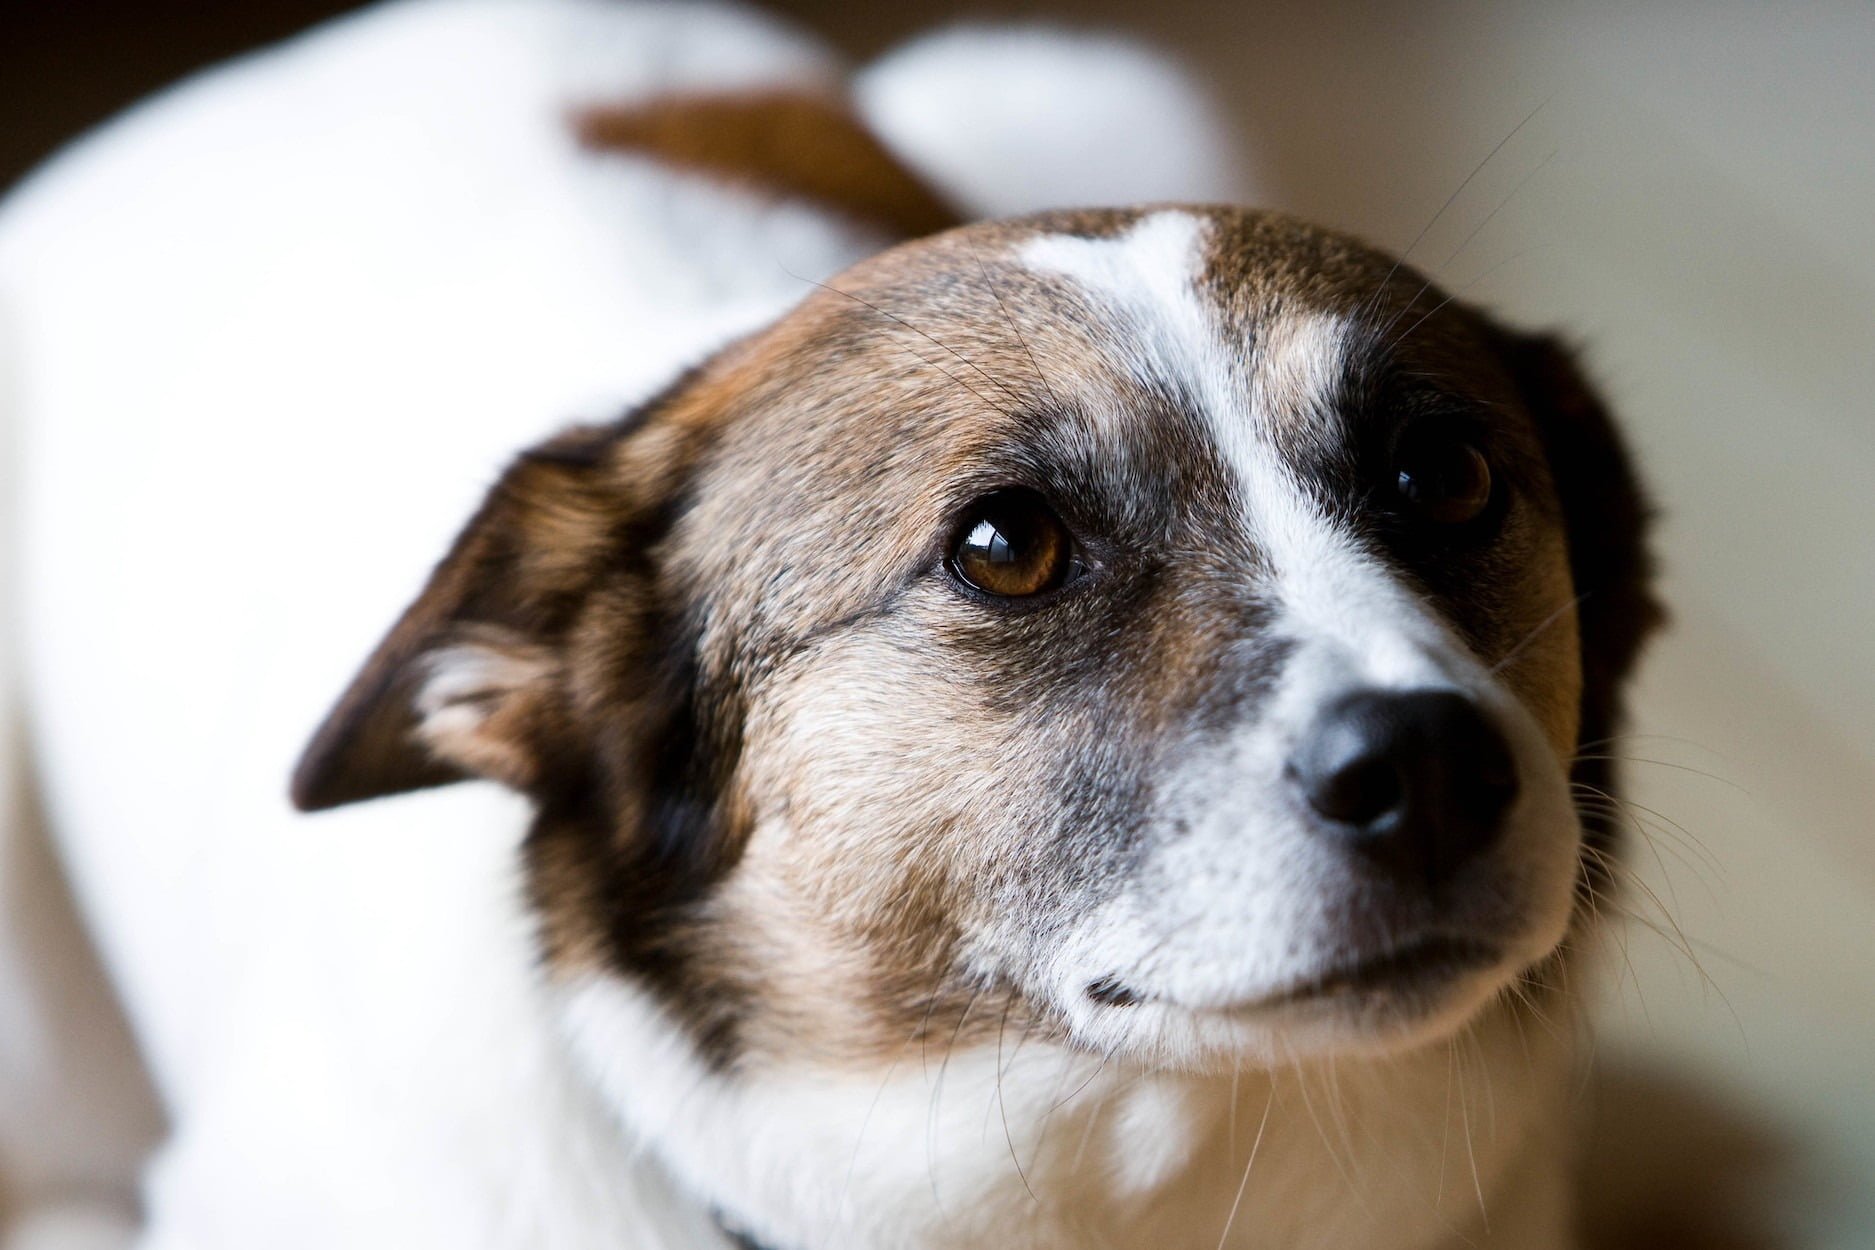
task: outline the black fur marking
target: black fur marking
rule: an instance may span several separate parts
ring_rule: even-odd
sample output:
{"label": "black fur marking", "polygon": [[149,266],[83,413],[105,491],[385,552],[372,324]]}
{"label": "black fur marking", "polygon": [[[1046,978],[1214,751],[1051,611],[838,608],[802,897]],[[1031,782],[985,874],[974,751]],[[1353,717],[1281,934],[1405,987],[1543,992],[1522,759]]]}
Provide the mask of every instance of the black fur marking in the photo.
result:
{"label": "black fur marking", "polygon": [[[1625,721],[1625,683],[1648,637],[1665,622],[1666,614],[1653,592],[1654,561],[1647,537],[1655,513],[1640,484],[1630,454],[1609,412],[1589,387],[1571,353],[1553,338],[1498,334],[1495,345],[1511,370],[1525,404],[1534,413],[1564,514],[1578,607],[1584,677],[1579,743],[1604,743]],[[1575,761],[1571,780],[1611,795],[1617,791],[1612,761],[1604,758]],[[1619,840],[1615,817],[1587,810],[1581,814],[1591,847],[1606,851]],[[1598,889],[1606,886],[1606,856],[1585,856],[1586,885]],[[1612,753],[1598,748],[1585,753],[1604,757]]]}
{"label": "black fur marking", "polygon": [[[699,630],[683,610],[660,596],[631,626],[641,645],[623,675],[629,687],[608,692],[606,713],[579,776],[561,775],[527,842],[537,888],[545,880],[564,890],[569,865],[579,876],[580,920],[603,931],[607,958],[617,969],[639,980],[687,1024],[703,1061],[717,1069],[731,1067],[738,1055],[737,1022],[743,1012],[743,996],[696,947],[701,906],[738,860],[743,841],[724,802],[741,757],[741,699],[708,687],[698,669]],[[681,496],[646,519],[621,543],[621,576],[647,587],[656,586],[655,553],[687,506]],[[568,905],[567,899],[536,894],[535,907],[544,913]]]}
{"label": "black fur marking", "polygon": [[1103,1005],[1117,1007],[1134,1005],[1140,1001],[1135,993],[1112,976],[1107,976],[1088,985],[1085,992],[1088,998]]}

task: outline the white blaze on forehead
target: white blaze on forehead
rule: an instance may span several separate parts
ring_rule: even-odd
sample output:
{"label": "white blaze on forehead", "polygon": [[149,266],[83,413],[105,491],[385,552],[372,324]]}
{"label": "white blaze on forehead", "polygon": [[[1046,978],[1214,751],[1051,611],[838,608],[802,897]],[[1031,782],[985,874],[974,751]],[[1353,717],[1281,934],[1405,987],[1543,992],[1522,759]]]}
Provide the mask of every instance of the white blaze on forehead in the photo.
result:
{"label": "white blaze on forehead", "polygon": [[[1018,257],[1032,269],[1068,276],[1093,297],[1115,341],[1107,346],[1139,381],[1162,388],[1196,407],[1222,459],[1237,479],[1244,514],[1259,541],[1275,522],[1276,537],[1295,529],[1294,520],[1307,519],[1306,529],[1321,533],[1329,524],[1277,452],[1272,435],[1273,424],[1307,418],[1316,429],[1335,394],[1342,366],[1341,321],[1324,313],[1283,313],[1257,329],[1259,343],[1229,336],[1213,303],[1198,289],[1210,224],[1192,213],[1170,210],[1147,215],[1118,236],[1102,239],[1046,234],[1023,245]],[[1316,515],[1298,518],[1285,515],[1299,509]]]}
{"label": "white blaze on forehead", "polygon": [[1298,476],[1277,445],[1279,431],[1293,448],[1339,438],[1335,408],[1348,364],[1349,323],[1338,315],[1316,310],[1277,311],[1255,328],[1256,342],[1232,332],[1197,282],[1205,267],[1209,222],[1189,212],[1169,210],[1147,215],[1118,236],[1100,239],[1048,234],[1022,244],[1017,257],[1031,269],[1066,276],[1091,295],[1113,341],[1109,348],[1135,378],[1191,402],[1234,481],[1246,532],[1273,574],[1290,628],[1297,633],[1325,632],[1352,646],[1369,648],[1372,639],[1352,637],[1347,626],[1362,619],[1402,623],[1401,615],[1423,616],[1423,610],[1391,574],[1356,545],[1346,527]]}
{"label": "white blaze on forehead", "polygon": [[[1216,329],[1214,317],[1197,294],[1195,279],[1201,271],[1208,224],[1191,213],[1168,210],[1146,215],[1120,234],[1106,239],[1047,233],[1028,241],[1017,250],[1017,259],[1034,271],[1068,277],[1089,296],[1095,321],[1087,329],[1101,332],[1101,353],[1143,387],[1168,393],[1208,413],[1236,411],[1230,392],[1241,371]],[[1106,415],[1097,396],[1086,415],[1097,420]]]}

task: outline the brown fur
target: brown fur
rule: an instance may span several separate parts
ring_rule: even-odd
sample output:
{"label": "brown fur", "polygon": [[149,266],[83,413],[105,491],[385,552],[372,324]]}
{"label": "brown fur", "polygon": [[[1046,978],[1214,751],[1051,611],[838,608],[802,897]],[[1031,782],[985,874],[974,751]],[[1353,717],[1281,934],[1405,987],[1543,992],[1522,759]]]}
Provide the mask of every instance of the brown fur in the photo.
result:
{"label": "brown fur", "polygon": [[637,105],[588,109],[575,117],[576,134],[589,147],[635,154],[762,192],[807,200],[866,223],[884,227],[896,237],[917,237],[961,224],[959,215],[940,195],[885,147],[842,101],[796,90],[660,96]]}

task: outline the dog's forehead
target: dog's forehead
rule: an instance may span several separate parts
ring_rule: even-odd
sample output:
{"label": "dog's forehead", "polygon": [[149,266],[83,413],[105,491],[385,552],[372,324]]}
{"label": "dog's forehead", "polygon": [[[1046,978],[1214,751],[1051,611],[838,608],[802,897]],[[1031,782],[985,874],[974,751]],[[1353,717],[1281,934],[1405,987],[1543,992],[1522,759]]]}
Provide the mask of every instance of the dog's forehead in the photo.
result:
{"label": "dog's forehead", "polygon": [[[1439,297],[1418,275],[1347,239],[1278,215],[1236,209],[1170,208],[1061,213],[971,227],[909,246],[856,270],[827,294],[875,345],[897,339],[891,350],[923,360],[926,371],[1001,407],[1076,409],[1083,415],[1121,418],[1178,409],[1194,417],[1231,420],[1230,437],[1242,436],[1244,424],[1278,427],[1279,435],[1335,434],[1334,407],[1397,360],[1385,330],[1400,325],[1401,288],[1411,285],[1430,307]],[[1436,353],[1461,309],[1415,327],[1413,353]],[[1130,423],[1120,420],[1105,427],[1116,435]]]}
{"label": "dog's forehead", "polygon": [[1115,233],[1099,236],[1045,231],[1012,247],[1013,262],[1030,272],[1064,282],[1081,304],[1096,356],[1108,362],[1132,382],[1175,397],[1181,406],[1201,417],[1227,451],[1260,425],[1269,434],[1331,436],[1333,407],[1361,371],[1376,363],[1365,345],[1368,320],[1349,298],[1361,280],[1347,273],[1338,281],[1275,241],[1245,247],[1221,221],[1197,211],[1168,209],[1142,215]]}
{"label": "dog's forehead", "polygon": [[[1402,359],[1381,332],[1420,294],[1439,299],[1419,277],[1351,241],[1277,215],[1231,209],[1167,208],[1055,214],[970,227],[895,249],[838,276],[715,373],[704,395],[722,436],[686,531],[719,552],[728,533],[744,558],[769,551],[773,564],[827,570],[857,589],[903,577],[968,500],[1012,483],[1036,488],[1072,509],[1075,493],[1108,523],[1140,539],[1176,538],[1223,557],[1322,525],[1318,475],[1351,447],[1368,384]],[[1478,375],[1460,310],[1452,308],[1412,333],[1415,368],[1429,348],[1459,365],[1450,375]],[[826,533],[864,534],[830,552]]]}

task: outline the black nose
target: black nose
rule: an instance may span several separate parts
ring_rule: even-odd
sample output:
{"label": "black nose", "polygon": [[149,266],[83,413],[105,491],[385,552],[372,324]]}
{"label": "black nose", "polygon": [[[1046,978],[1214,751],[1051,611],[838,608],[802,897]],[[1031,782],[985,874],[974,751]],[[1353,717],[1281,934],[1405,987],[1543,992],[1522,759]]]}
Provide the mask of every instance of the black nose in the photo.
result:
{"label": "black nose", "polygon": [[1496,840],[1519,783],[1509,743],[1468,698],[1449,692],[1364,692],[1345,697],[1324,712],[1289,766],[1310,807],[1359,850],[1397,876],[1435,884]]}

